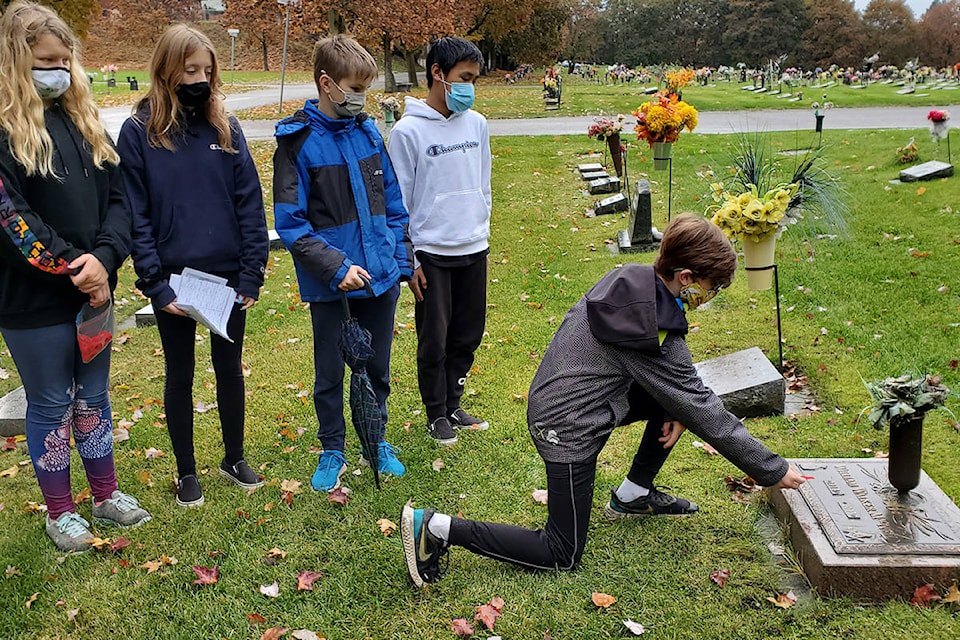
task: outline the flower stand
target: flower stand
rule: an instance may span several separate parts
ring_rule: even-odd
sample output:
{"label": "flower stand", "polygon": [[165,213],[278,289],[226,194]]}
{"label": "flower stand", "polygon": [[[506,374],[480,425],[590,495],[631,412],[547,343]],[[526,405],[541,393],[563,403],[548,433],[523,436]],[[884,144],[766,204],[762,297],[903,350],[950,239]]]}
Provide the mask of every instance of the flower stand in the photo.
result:
{"label": "flower stand", "polygon": [[888,481],[901,493],[907,493],[918,485],[920,481],[922,445],[922,430],[924,415],[890,423],[888,469]]}
{"label": "flower stand", "polygon": [[772,285],[775,260],[774,256],[775,252],[776,239],[772,234],[755,242],[747,238],[742,242],[745,267],[746,267],[747,285],[750,290],[761,291],[769,290]]}
{"label": "flower stand", "polygon": [[657,142],[653,144],[654,170],[668,170],[672,156],[672,143]]}

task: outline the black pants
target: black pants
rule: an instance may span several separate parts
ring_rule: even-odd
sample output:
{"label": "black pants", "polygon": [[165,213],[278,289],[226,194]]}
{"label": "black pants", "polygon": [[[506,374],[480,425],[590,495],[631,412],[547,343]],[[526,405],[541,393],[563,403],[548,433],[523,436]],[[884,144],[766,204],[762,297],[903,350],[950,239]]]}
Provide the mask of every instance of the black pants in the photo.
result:
{"label": "black pants", "polygon": [[428,259],[422,259],[420,264],[427,281],[422,301],[415,304],[415,316],[418,340],[417,359],[419,388],[429,423],[461,406],[460,400],[464,391],[465,378],[474,361],[474,354],[481,342],[485,326],[487,275],[487,256],[483,257],[465,266],[441,266]]}
{"label": "black pants", "polygon": [[[564,464],[545,462],[548,494],[548,519],[544,529],[534,530],[514,526],[452,518],[449,542],[483,556],[535,570],[570,570],[576,567],[584,552],[595,484],[596,457],[585,462]],[[657,440],[662,435],[663,409],[639,386],[633,384],[629,390],[630,411],[621,424],[627,424],[646,418],[647,424],[628,476],[631,481],[649,488],[671,451]]]}
{"label": "black pants", "polygon": [[[193,439],[193,384],[195,365],[196,321],[187,317],[172,314],[156,309],[155,314],[165,357],[165,375],[164,402],[168,429],[180,477],[196,473]],[[227,324],[227,334],[233,339],[232,343],[211,332],[211,357],[216,379],[216,395],[225,454],[224,459],[229,464],[234,464],[243,458],[245,395],[241,360],[246,312],[236,303]]]}

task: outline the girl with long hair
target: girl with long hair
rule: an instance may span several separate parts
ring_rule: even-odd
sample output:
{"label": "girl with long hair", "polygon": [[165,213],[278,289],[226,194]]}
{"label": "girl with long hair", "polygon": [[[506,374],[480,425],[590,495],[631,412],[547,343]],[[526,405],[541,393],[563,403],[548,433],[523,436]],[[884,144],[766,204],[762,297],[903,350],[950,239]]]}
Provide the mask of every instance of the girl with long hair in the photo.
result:
{"label": "girl with long hair", "polygon": [[150,89],[121,129],[118,146],[133,217],[133,258],[140,290],[151,299],[165,356],[164,401],[168,428],[178,468],[177,504],[184,507],[200,506],[205,502],[196,471],[193,441],[193,387],[196,322],[180,310],[169,278],[189,267],[224,278],[239,294],[227,324],[227,340],[211,332],[211,357],[216,378],[217,403],[225,452],[219,470],[221,475],[243,488],[255,488],[263,482],[245,461],[243,453],[245,397],[241,358],[246,312],[256,302],[263,279],[269,244],[258,174],[237,120],[226,113],[215,51],[207,36],[183,24],[169,27],[159,39],[150,62]]}
{"label": "girl with long hair", "polygon": [[113,457],[113,426],[108,392],[110,351],[107,347],[86,363],[80,352],[76,321],[85,302],[98,309],[111,302],[118,270],[130,251],[130,213],[118,167],[119,157],[101,123],[81,65],[78,40],[54,10],[28,2],[15,2],[0,16],[0,331],[20,374],[27,397],[26,432],[28,448],[47,509],[46,532],[60,550],[84,551],[93,541],[89,522],[75,512],[70,480],[70,436],[74,438],[94,498],[92,514],[97,521],[131,527],[151,519],[134,498],[118,490]]}

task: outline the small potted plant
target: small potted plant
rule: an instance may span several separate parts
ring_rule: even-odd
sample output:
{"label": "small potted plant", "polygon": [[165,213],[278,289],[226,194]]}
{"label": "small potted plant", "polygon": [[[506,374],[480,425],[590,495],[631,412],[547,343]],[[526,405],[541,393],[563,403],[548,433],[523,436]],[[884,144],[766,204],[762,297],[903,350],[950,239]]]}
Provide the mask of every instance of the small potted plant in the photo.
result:
{"label": "small potted plant", "polygon": [[901,493],[908,492],[919,484],[922,448],[922,423],[927,412],[940,408],[953,415],[944,405],[950,391],[941,382],[940,377],[928,375],[916,378],[910,375],[890,377],[878,382],[864,383],[874,401],[860,412],[877,430],[890,426],[888,469],[888,480]]}

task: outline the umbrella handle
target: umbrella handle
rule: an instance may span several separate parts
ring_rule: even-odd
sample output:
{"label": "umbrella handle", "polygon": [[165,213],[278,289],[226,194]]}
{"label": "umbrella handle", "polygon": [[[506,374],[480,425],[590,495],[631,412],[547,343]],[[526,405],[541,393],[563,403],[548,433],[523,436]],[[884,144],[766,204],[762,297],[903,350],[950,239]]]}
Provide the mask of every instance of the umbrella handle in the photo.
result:
{"label": "umbrella handle", "polygon": [[[348,302],[347,292],[341,290],[341,301],[345,319],[350,319],[351,317]],[[369,293],[370,297],[375,297],[374,291],[373,291],[370,280],[361,274],[358,274],[364,284],[364,289]]]}

